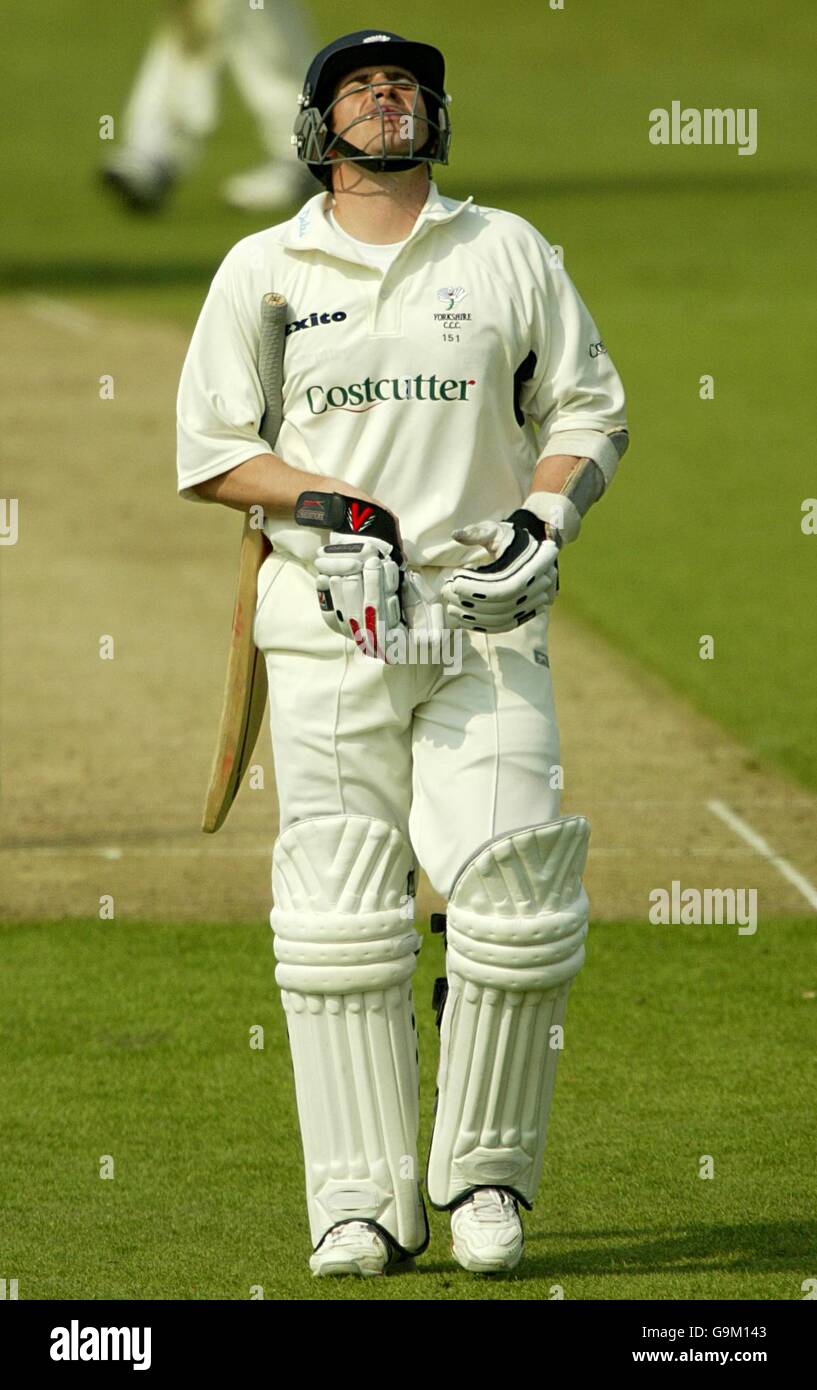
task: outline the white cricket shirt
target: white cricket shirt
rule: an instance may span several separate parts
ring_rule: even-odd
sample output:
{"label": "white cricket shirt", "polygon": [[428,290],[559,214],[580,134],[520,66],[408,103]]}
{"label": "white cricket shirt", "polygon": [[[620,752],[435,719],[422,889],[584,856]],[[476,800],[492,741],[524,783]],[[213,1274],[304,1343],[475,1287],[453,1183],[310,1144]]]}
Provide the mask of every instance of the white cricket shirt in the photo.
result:
{"label": "white cricket shirt", "polygon": [[[178,393],[178,488],[182,495],[200,501],[192,487],[270,449],[256,432],[265,408],[257,368],[261,300],[272,289],[284,295],[289,305],[284,367],[284,417],[274,452],[297,469],[340,477],[383,502],[398,515],[410,565],[457,565],[469,552],[451,540],[451,530],[484,519],[503,519],[526,499],[537,459],[559,452],[595,458],[610,480],[619,460],[609,434],[627,429],[623,386],[593,320],[549,242],[526,220],[509,212],[443,197],[432,180],[426,205],[386,269],[372,262],[368,252],[327,218],[330,195],[320,191],[290,220],[242,239],[230,250],[213,278],[184,362]],[[267,516],[264,529],[276,548],[309,562],[326,534]]]}

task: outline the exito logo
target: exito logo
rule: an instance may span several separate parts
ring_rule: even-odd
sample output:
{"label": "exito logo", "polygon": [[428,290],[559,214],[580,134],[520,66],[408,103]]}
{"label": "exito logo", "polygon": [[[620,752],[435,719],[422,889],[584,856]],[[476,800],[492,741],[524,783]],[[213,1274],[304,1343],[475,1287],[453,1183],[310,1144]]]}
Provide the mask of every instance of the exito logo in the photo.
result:
{"label": "exito logo", "polygon": [[477,384],[475,379],[450,379],[440,380],[433,374],[429,376],[371,379],[349,385],[309,386],[306,394],[310,412],[316,416],[331,410],[343,410],[355,413],[363,413],[386,401],[407,401],[412,400],[438,402],[465,401],[469,399],[469,389]]}
{"label": "exito logo", "polygon": [[296,332],[305,330],[311,327],[316,327],[334,322],[346,321],[347,315],[344,311],[318,313],[314,312],[302,319],[297,319],[286,324],[285,336],[289,336]]}

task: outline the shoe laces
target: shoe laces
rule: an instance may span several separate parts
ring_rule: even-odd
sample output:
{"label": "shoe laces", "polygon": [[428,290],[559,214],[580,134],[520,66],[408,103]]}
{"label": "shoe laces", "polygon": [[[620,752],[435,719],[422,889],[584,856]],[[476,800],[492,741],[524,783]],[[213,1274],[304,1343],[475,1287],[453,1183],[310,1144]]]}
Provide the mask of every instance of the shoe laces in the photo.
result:
{"label": "shoe laces", "polygon": [[476,1192],[471,1199],[472,1212],[475,1220],[482,1224],[495,1224],[505,1220],[510,1208],[516,1213],[516,1207],[511,1198],[505,1193],[497,1189],[483,1189]]}
{"label": "shoe laces", "polygon": [[333,1227],[327,1234],[323,1243],[325,1245],[334,1245],[342,1241],[348,1233],[356,1234],[369,1233],[373,1233],[373,1228],[363,1221],[358,1222],[349,1222]]}

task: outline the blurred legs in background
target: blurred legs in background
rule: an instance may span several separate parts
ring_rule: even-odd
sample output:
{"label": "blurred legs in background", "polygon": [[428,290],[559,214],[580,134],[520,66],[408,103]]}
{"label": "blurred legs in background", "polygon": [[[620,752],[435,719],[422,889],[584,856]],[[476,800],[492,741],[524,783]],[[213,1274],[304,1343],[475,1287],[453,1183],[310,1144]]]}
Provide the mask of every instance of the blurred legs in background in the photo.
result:
{"label": "blurred legs in background", "polygon": [[251,7],[248,0],[168,0],[168,15],[150,41],[124,112],[124,138],[102,169],[102,178],[135,211],[158,211],[175,183],[193,168],[217,122],[223,72],[228,67],[244,100],[254,117],[269,157],[262,166],[228,180],[221,193],[234,206],[257,211],[278,208],[314,192],[312,177],[295,158],[289,141],[297,109],[297,95],[314,47],[309,24],[297,0],[263,0],[262,8]]}
{"label": "blurred legs in background", "polygon": [[238,88],[255,121],[269,157],[265,164],[228,180],[221,190],[227,202],[236,207],[259,211],[313,195],[320,189],[312,174],[294,156],[291,137],[297,110],[297,101],[308,66],[317,46],[305,8],[296,0],[265,0],[265,22],[259,23],[259,15],[245,2],[232,0],[238,13],[228,35],[227,61]]}

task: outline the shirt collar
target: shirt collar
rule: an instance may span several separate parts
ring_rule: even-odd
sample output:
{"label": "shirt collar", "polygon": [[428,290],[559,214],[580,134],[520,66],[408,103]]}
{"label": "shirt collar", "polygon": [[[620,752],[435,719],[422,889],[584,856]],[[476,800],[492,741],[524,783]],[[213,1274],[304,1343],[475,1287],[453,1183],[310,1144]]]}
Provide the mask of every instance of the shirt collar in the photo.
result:
{"label": "shirt collar", "polygon": [[[355,249],[346,238],[335,231],[326,215],[330,204],[330,194],[321,192],[306,202],[299,212],[292,219],[283,238],[283,246],[296,251],[321,250],[350,261],[355,255]],[[473,204],[473,195],[461,202],[441,195],[434,180],[430,180],[428,196],[405,243],[411,242],[425,225],[450,222]]]}

